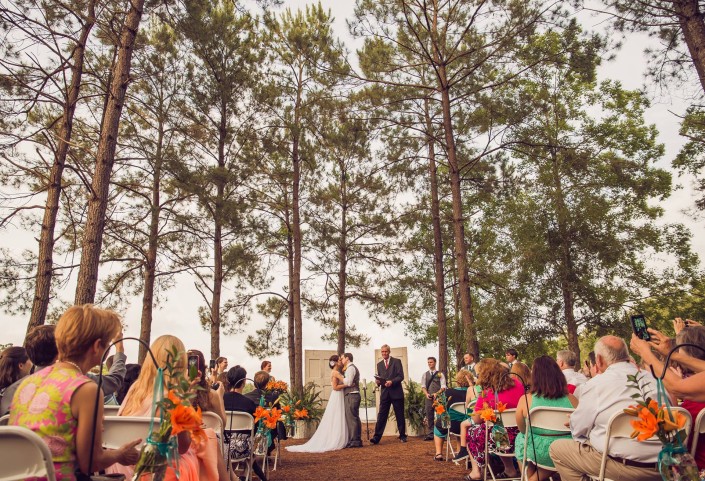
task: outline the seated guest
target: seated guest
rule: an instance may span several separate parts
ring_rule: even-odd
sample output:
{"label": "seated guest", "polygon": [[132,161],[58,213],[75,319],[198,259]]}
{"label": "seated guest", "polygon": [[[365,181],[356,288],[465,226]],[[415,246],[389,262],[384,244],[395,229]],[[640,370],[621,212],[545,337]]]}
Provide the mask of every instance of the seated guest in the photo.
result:
{"label": "seated guest", "polygon": [[[267,371],[258,371],[255,375],[253,380],[254,384],[254,389],[244,395],[253,401],[257,406],[262,405],[268,407],[280,407],[279,403],[275,401],[279,398],[279,393],[266,390],[266,386],[272,378]],[[278,422],[276,429],[271,430],[272,440],[276,439],[283,440],[287,440],[286,429],[282,422]],[[274,443],[270,443],[269,452],[271,452],[275,447]]]}
{"label": "seated guest", "polygon": [[[466,406],[475,398],[475,393],[471,386],[473,377],[471,371],[462,369],[457,372],[455,378],[457,387],[446,389],[445,392],[448,409],[453,404],[460,402],[464,402]],[[447,429],[443,429],[439,419],[434,424],[434,435],[435,453],[434,460],[439,461],[444,461],[442,453],[443,442],[447,435]],[[466,413],[462,413],[455,410],[449,410],[450,424],[450,431],[455,434],[460,434],[460,425],[467,417]]]}
{"label": "seated guest", "polygon": [[217,389],[212,389],[208,383],[207,378],[202,374],[206,372],[205,358],[200,350],[188,350],[188,356],[194,355],[198,357],[198,369],[199,375],[193,383],[201,388],[196,391],[196,396],[192,403],[193,407],[200,407],[203,412],[213,412],[218,415],[225,425],[225,416],[223,404],[223,395],[225,391],[225,387],[222,383],[218,383]]}
{"label": "seated guest", "polygon": [[[477,480],[482,478],[482,471],[486,462],[485,455],[485,424],[479,412],[486,406],[495,409],[495,392],[499,402],[503,403],[507,409],[516,408],[519,400],[524,394],[524,388],[522,384],[511,377],[507,368],[495,359],[486,358],[477,363],[478,381],[483,387],[483,393],[476,401],[475,412],[472,416],[473,424],[467,427],[467,434],[464,438],[461,431],[461,448],[454,461],[464,460],[469,457],[473,468],[466,479]],[[517,472],[511,459],[507,457],[500,457],[506,469],[496,477],[514,477]],[[508,427],[507,431],[509,442],[508,452],[514,452],[514,440],[519,430],[515,427]],[[494,442],[491,434],[489,442]],[[468,424],[467,420],[463,424]]]}
{"label": "seated guest", "polygon": [[[695,324],[677,330],[676,344],[693,344],[705,348],[705,327]],[[633,349],[646,362],[653,365],[655,371],[658,375],[663,370],[663,363],[651,353],[650,349],[646,342],[640,340],[632,342]],[[688,396],[684,396],[681,406],[690,412],[693,422],[701,410],[705,408],[705,402],[694,401]],[[705,434],[700,434],[697,450],[695,454],[695,460],[700,470],[705,469]],[[702,361],[705,360],[705,352],[685,345],[676,352]],[[676,361],[672,361],[670,365],[680,372],[683,383],[694,374],[691,368]],[[650,330],[654,333],[652,346],[659,348],[665,357],[669,351],[670,343],[662,342],[658,343],[667,346],[665,350],[656,344],[655,339],[661,339],[665,336],[654,330]],[[691,434],[690,444],[693,440]]]}
{"label": "seated guest", "polygon": [[[608,421],[612,415],[634,404],[635,400],[631,397],[636,391],[627,383],[627,376],[639,374],[645,392],[656,398],[655,381],[652,375],[644,370],[638,371],[637,367],[630,363],[627,347],[622,339],[614,336],[604,336],[595,343],[596,364],[601,374],[582,385],[578,406],[570,417],[570,426],[573,439],[561,439],[551,444],[549,453],[563,481],[573,481],[586,480],[588,476],[598,477]],[[611,441],[606,466],[606,478],[627,481],[659,481],[661,477],[657,469],[657,456],[662,447],[660,442],[646,441],[641,442],[630,438],[618,438]]]}
{"label": "seated guest", "polygon": [[118,404],[122,404],[125,397],[130,388],[138,378],[141,370],[141,364],[126,364],[126,371],[122,386],[120,388],[116,393],[116,399]]}
{"label": "seated guest", "polygon": [[[257,406],[255,402],[243,395],[242,392],[245,385],[247,373],[246,370],[238,365],[230,369],[227,373],[228,383],[230,390],[224,394],[224,404],[227,411],[245,412],[254,416]],[[225,429],[229,456],[230,459],[240,459],[249,456],[253,447],[250,431],[231,431],[226,423]],[[253,472],[263,481],[268,481],[256,459],[253,464]]]}
{"label": "seated guest", "polygon": [[532,428],[527,432],[527,418],[530,410],[537,407],[549,407],[574,408],[577,404],[577,400],[573,395],[568,393],[568,387],[566,379],[561,373],[559,365],[550,356],[541,356],[536,358],[532,366],[531,391],[521,398],[517,407],[516,419],[519,430],[515,445],[515,453],[519,462],[523,465],[524,445],[528,438],[527,450],[529,458],[536,462],[529,465],[529,479],[543,481],[549,478],[552,472],[541,468],[536,469],[535,464],[551,467],[554,466],[549,454],[549,447],[555,441],[562,438],[570,439],[571,435],[557,436],[555,432]]}
{"label": "seated guest", "polygon": [[0,415],[6,415],[9,411],[11,402],[15,391],[19,384],[32,370],[33,364],[25,348],[17,346],[12,346],[3,350],[0,354],[0,396],[2,400],[0,402]]}
{"label": "seated guest", "polygon": [[270,374],[268,372],[261,370],[256,373],[253,380],[254,386],[253,390],[245,394],[245,396],[253,401],[259,406],[263,401],[263,405],[269,407],[278,399],[277,393],[267,392],[266,387],[271,378]]}
{"label": "seated guest", "polygon": [[[142,440],[136,439],[115,450],[102,449],[103,413],[103,403],[96,404],[96,397],[102,398],[103,394],[95,383],[84,374],[99,363],[106,348],[120,333],[121,327],[117,313],[87,305],[69,307],[56,324],[55,335],[58,361],[25,378],[17,389],[12,403],[9,424],[27,427],[39,435],[48,445],[52,454],[57,480],[75,480],[77,471],[87,474],[103,469],[116,462],[132,464],[138,460],[139,453],[135,448]],[[91,445],[91,437],[95,435],[95,443]],[[92,451],[93,465],[89,466]]]}
{"label": "seated guest", "polygon": [[[187,436],[179,436],[179,481],[215,480],[226,481],[227,477],[220,477],[217,464],[211,461],[218,457],[211,450],[219,451],[217,441],[212,430],[205,430],[209,440],[199,443]],[[128,416],[151,416],[154,387],[157,376],[157,369],[151,357],[147,356],[143,364],[138,378],[128,392],[119,410],[117,415]],[[164,335],[157,338],[150,347],[160,368],[165,366],[170,354],[175,348],[177,352],[181,353],[175,367],[180,372],[185,371],[187,363],[186,353],[183,343],[177,338],[170,335]],[[124,474],[127,479],[131,479],[134,472],[134,463],[120,463],[109,467],[106,472]],[[166,473],[166,480],[172,481],[177,479],[176,474],[170,466]],[[165,386],[168,381],[165,371]],[[212,462],[201,462],[206,459]]]}
{"label": "seated guest", "polygon": [[530,389],[531,377],[531,371],[527,365],[520,361],[515,361],[510,370],[510,374],[512,378],[518,381],[523,385],[524,385],[525,391]]}
{"label": "seated guest", "polygon": [[577,359],[576,354],[569,350],[561,350],[557,352],[556,361],[567,381],[569,392],[572,394],[580,384],[587,382],[587,377],[580,372],[576,371]]}

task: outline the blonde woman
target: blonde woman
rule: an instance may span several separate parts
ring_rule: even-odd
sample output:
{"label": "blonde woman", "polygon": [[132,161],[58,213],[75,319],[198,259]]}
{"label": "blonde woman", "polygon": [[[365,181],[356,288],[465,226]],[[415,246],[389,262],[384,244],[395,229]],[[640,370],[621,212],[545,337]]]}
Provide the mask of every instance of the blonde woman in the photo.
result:
{"label": "blonde woman", "polygon": [[[101,470],[114,463],[134,464],[140,455],[135,448],[142,440],[137,439],[116,450],[102,450],[103,393],[99,391],[97,384],[85,375],[90,369],[99,364],[105,349],[122,331],[117,313],[87,305],[70,307],[60,318],[55,331],[58,358],[57,362],[26,378],[17,389],[13,400],[9,424],[27,427],[39,435],[48,445],[52,453],[57,481],[72,481],[76,479],[76,471],[86,474]],[[94,411],[98,410],[94,426]],[[91,447],[91,440],[94,435],[95,441]],[[93,462],[90,467],[91,449]]]}
{"label": "blonde woman", "polygon": [[[179,434],[179,449],[181,456],[179,462],[179,481],[219,480],[218,467],[215,460],[216,456],[212,455],[213,462],[201,465],[199,453],[209,452],[212,437],[215,441],[215,448],[217,452],[217,441],[211,429],[209,434],[209,441],[200,445],[192,442],[187,433]],[[157,367],[152,360],[151,356],[147,356],[137,379],[128,392],[119,410],[117,415],[128,416],[151,416],[152,401],[157,372]],[[159,366],[164,367],[170,354],[175,349],[180,354],[176,362],[176,368],[180,371],[185,371],[187,363],[186,353],[183,342],[175,336],[165,335],[156,339],[151,346],[151,350],[154,355]],[[134,466],[121,463],[110,467],[106,472],[124,474],[129,480],[133,476]],[[176,476],[173,470],[168,468],[166,480],[175,480]],[[228,479],[226,474],[224,479]]]}

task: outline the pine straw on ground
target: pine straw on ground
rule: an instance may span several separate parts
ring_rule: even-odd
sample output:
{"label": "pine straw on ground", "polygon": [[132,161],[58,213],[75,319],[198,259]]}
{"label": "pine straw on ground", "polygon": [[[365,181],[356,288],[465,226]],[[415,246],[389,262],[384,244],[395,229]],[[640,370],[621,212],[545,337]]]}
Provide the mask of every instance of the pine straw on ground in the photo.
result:
{"label": "pine straw on ground", "polygon": [[[464,468],[449,461],[439,462],[433,460],[435,449],[432,441],[425,441],[420,437],[409,437],[407,443],[401,443],[397,437],[383,437],[379,445],[371,445],[367,440],[367,435],[363,424],[363,448],[347,449],[318,454],[312,453],[290,453],[283,447],[303,443],[307,440],[290,439],[282,443],[280,463],[276,471],[269,471],[269,481],[378,481],[450,481],[455,480],[460,481],[467,472]],[[374,429],[371,425],[370,436]]]}

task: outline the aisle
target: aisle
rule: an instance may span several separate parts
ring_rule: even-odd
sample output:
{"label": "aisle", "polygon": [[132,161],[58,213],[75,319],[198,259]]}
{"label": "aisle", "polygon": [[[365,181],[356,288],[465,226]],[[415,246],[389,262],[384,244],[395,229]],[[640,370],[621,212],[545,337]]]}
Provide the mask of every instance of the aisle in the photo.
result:
{"label": "aisle", "polygon": [[[396,438],[384,437],[379,445],[375,446],[369,444],[366,439],[366,433],[363,428],[363,449],[346,449],[323,454],[305,453],[290,453],[283,449],[280,468],[270,474],[270,481],[378,481],[439,481],[460,480],[466,473],[463,466],[458,466],[451,462],[437,462],[433,460],[434,450],[433,443],[417,437],[410,437],[405,445]],[[306,440],[291,440],[284,442],[283,446],[301,444]]]}

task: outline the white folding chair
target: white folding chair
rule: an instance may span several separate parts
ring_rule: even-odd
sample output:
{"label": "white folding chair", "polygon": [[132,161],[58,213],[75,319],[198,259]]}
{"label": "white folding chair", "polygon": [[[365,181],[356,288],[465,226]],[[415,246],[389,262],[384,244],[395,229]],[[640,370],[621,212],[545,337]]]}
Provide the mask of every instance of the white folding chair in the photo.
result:
{"label": "white folding chair", "polygon": [[[502,458],[515,458],[514,453],[504,453],[500,451],[494,451],[490,452],[489,447],[489,433],[493,425],[491,422],[485,422],[485,464],[483,472],[483,479],[487,481],[487,473],[489,472],[492,479],[496,480],[495,474],[492,469],[489,460],[491,453]],[[505,428],[517,427],[516,416],[516,409],[507,409],[499,415]],[[502,478],[500,479],[518,480],[522,480],[522,474],[520,470],[519,475],[511,478]]]}
{"label": "white folding chair", "polygon": [[214,430],[217,436],[218,440],[218,445],[221,452],[225,457],[224,442],[224,434],[223,423],[221,417],[217,414],[213,412],[202,412],[202,422],[206,428],[210,428]]}
{"label": "white folding chair", "polygon": [[[456,434],[451,432],[451,427],[449,423],[446,438],[446,459],[451,460],[456,454],[451,442],[452,437],[460,438],[460,433]],[[457,402],[459,403],[454,403],[449,406],[449,411],[455,411],[467,416],[467,411],[466,406],[464,402]]]}
{"label": "white folding chair", "polygon": [[[150,417],[130,416],[105,416],[103,420],[103,426],[102,441],[103,447],[116,449],[129,442],[138,439],[146,440],[149,434],[150,424]],[[160,424],[158,418],[155,422],[155,428]]]}
{"label": "white folding chair", "polygon": [[[575,410],[572,408],[565,408],[540,406],[530,409],[529,418],[531,430],[529,428],[529,423],[527,423],[527,432],[525,433],[524,452],[523,454],[524,464],[522,476],[528,478],[528,462],[532,463],[538,467],[548,471],[556,472],[556,468],[540,464],[533,458],[534,452],[528,451],[529,437],[551,436],[552,437],[567,435],[571,433],[570,428],[566,426],[568,419],[568,415]],[[552,433],[536,434],[532,433],[534,429],[540,429],[548,431],[552,431]]]}
{"label": "white folding chair", "polygon": [[[620,409],[609,418],[607,428],[605,445],[602,454],[600,469],[598,477],[587,474],[592,480],[604,481],[610,478],[605,478],[605,474],[610,442],[612,439],[621,438],[629,438],[633,430],[630,421],[635,420],[634,416],[625,413]],[[692,427],[692,419],[690,414],[686,409],[678,407],[670,407],[672,411],[682,413],[686,418],[685,430],[687,439]]]}
{"label": "white folding chair", "polygon": [[0,481],[13,481],[36,477],[44,477],[49,481],[55,481],[56,477],[52,457],[48,447],[40,437],[32,431],[26,428],[17,426],[0,426]]}
{"label": "white folding chair", "polygon": [[117,416],[119,411],[120,405],[107,405],[107,404],[103,406],[104,416]]}
{"label": "white folding chair", "polygon": [[10,415],[9,414],[3,415],[5,416],[0,417],[0,426],[7,426],[8,424]]}
{"label": "white folding chair", "polygon": [[[250,439],[254,439],[255,431],[255,425],[253,416],[248,413],[233,411],[226,411],[226,423],[228,431],[250,431]],[[234,468],[233,469],[241,463],[244,464],[245,481],[252,481],[252,469],[254,461],[254,452],[251,451],[249,456],[241,458],[229,458],[228,463],[228,468]],[[229,448],[226,457],[230,457]]]}
{"label": "white folding chair", "polygon": [[[699,438],[701,434],[705,434],[705,408],[698,413],[692,431],[692,437],[693,435],[691,450],[691,456],[695,457],[698,444]],[[0,423],[2,420],[0,417]]]}

